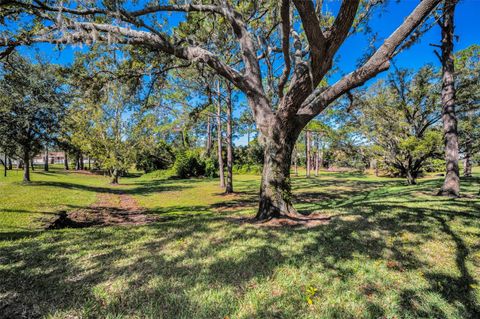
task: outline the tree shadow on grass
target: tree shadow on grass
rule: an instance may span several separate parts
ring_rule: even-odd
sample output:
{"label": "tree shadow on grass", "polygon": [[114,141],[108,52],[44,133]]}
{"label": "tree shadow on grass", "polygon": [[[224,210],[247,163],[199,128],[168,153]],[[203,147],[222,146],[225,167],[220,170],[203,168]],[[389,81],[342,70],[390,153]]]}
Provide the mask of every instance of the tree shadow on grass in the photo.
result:
{"label": "tree shadow on grass", "polygon": [[[4,314],[13,317],[24,312],[30,317],[39,317],[56,311],[61,313],[89,311],[97,316],[126,314],[141,316],[151,313],[157,316],[182,318],[194,315],[199,318],[234,316],[244,301],[253,284],[271,281],[276,269],[288,265],[301,269],[307,265],[318,265],[330,271],[344,282],[351,282],[358,273],[354,268],[345,267],[345,263],[361,256],[370,260],[385,260],[385,250],[393,251],[389,257],[403,270],[391,270],[399,273],[428,266],[408,250],[429,237],[435,226],[417,222],[433,216],[434,212],[420,210],[396,216],[387,214],[389,206],[375,207],[370,213],[352,212],[353,219],[343,215],[330,223],[310,230],[293,230],[289,229],[265,230],[247,226],[239,227],[210,215],[176,219],[139,228],[119,227],[70,231],[56,231],[31,240],[11,243],[0,247],[0,253],[4,267],[0,268],[0,276],[5,279],[1,287],[2,296],[0,306]],[[438,219],[440,229],[452,237],[457,246],[457,265],[463,269],[461,277],[443,277],[442,287],[456,286],[455,295],[436,286],[439,279],[438,274],[427,272],[426,277],[431,283],[430,291],[441,294],[445,301],[458,307],[464,306],[464,315],[473,315],[479,313],[471,296],[472,291],[464,285],[476,283],[465,266],[466,247],[444,220]],[[302,308],[286,310],[277,306],[297,297],[281,292],[259,301],[258,306],[250,313],[253,317],[272,316],[284,317],[301,316]],[[421,291],[400,290],[399,295],[405,298],[401,304],[403,314],[421,315],[423,310],[416,310],[413,301]],[[385,237],[393,237],[406,231],[422,235],[419,241],[389,245]],[[377,301],[365,297],[365,316],[380,317],[386,312]],[[221,300],[202,303],[202,299],[216,291],[222,293]],[[346,308],[340,307],[332,312],[332,316],[354,317]],[[287,249],[292,243],[313,238],[297,251]],[[369,296],[382,293],[365,287],[364,295]],[[438,318],[447,317],[442,308],[437,308]],[[372,236],[377,231],[383,236]]]}
{"label": "tree shadow on grass", "polygon": [[[320,203],[315,203],[313,195],[307,199],[318,208],[333,203],[344,211],[334,216],[331,222],[312,229],[259,229],[252,226],[228,222],[223,216],[229,216],[229,211],[221,216],[213,212],[223,204],[238,209],[251,204],[251,194],[244,194],[246,202],[236,199],[221,204],[162,207],[150,213],[173,217],[162,222],[139,227],[111,227],[92,229],[54,231],[32,238],[0,245],[0,312],[6,317],[26,316],[34,318],[56,313],[60,316],[69,314],[86,317],[126,316],[170,318],[277,317],[296,318],[311,315],[304,298],[305,285],[334,285],[330,282],[311,282],[317,273],[325,273],[352,289],[356,302],[364,305],[361,317],[376,318],[389,315],[386,305],[382,301],[388,289],[397,292],[399,310],[395,316],[448,318],[451,314],[444,308],[445,304],[462,318],[478,318],[479,308],[473,288],[479,280],[468,271],[471,267],[471,250],[480,248],[466,242],[462,233],[452,223],[474,223],[469,227],[478,227],[477,202],[445,201],[445,207],[440,209],[413,206],[423,199],[412,194],[433,183],[405,189],[385,190],[375,187],[369,190],[345,188],[337,197],[322,198],[322,192],[318,192]],[[367,268],[351,264],[356,260],[361,264],[375,261],[385,265],[387,273],[394,277],[403,277],[407,273],[422,272],[428,286],[416,287],[413,282],[407,286],[378,287],[364,279]],[[457,271],[441,272],[434,269],[415,249],[424,243],[435,240],[453,244]],[[359,317],[355,310],[343,305],[325,304],[319,317]],[[276,288],[282,272],[296,272],[284,279],[293,281],[287,288]],[[425,294],[435,294],[444,304],[426,299]],[[461,213],[453,213],[448,206],[460,207]],[[358,288],[353,284],[360,279],[367,282]],[[401,239],[405,232],[413,236],[408,240]],[[255,292],[255,305],[250,303]],[[306,195],[299,193],[299,202]],[[374,276],[379,280],[382,273]],[[265,296],[264,290],[272,291]]]}
{"label": "tree shadow on grass", "polygon": [[151,181],[137,182],[135,187],[128,188],[129,184],[124,185],[122,184],[118,186],[127,186],[127,188],[116,189],[111,187],[94,186],[75,183],[52,181],[35,181],[27,185],[29,187],[36,187],[40,186],[64,188],[64,189],[81,190],[97,193],[125,194],[130,195],[146,195],[154,193],[183,190],[192,186],[167,183],[160,183],[156,181]]}

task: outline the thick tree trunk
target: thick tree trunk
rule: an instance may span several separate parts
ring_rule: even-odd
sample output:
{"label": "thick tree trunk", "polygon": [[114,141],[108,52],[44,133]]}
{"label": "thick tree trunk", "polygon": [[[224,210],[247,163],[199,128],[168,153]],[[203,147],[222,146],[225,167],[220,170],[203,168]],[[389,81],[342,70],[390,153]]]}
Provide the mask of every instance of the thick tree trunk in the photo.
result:
{"label": "thick tree trunk", "polygon": [[415,173],[410,171],[411,170],[407,170],[406,172],[406,176],[408,185],[416,185],[416,175]]}
{"label": "thick tree trunk", "polygon": [[233,152],[232,129],[232,113],[231,88],[228,84],[228,91],[226,105],[227,103],[227,180],[225,193],[229,194],[234,192],[233,187]]}
{"label": "thick tree trunk", "polygon": [[297,153],[296,146],[294,146],[293,154],[294,160],[293,158],[294,166],[294,170],[295,176],[298,176],[298,158]]}
{"label": "thick tree trunk", "polygon": [[286,138],[276,137],[264,137],[264,162],[261,182],[259,208],[256,216],[257,220],[268,220],[272,218],[285,217],[297,217],[301,216],[295,209],[291,202],[290,168],[292,152],[294,147],[297,136],[296,134],[285,134]]}
{"label": "thick tree trunk", "polygon": [[64,151],[64,164],[65,170],[69,170],[68,156],[66,151]]}
{"label": "thick tree trunk", "polygon": [[30,182],[30,164],[29,166],[30,161],[29,150],[27,149],[24,150],[23,159],[24,164],[23,166],[24,170],[23,181],[26,182]]}
{"label": "thick tree trunk", "polygon": [[453,41],[454,33],[454,13],[456,0],[445,0],[443,11],[442,32],[442,43],[441,47],[442,53],[442,69],[443,73],[442,80],[442,115],[444,135],[446,170],[444,183],[438,195],[458,197],[460,193],[460,184],[458,160],[459,159],[457,125],[457,120],[455,112],[455,94],[454,71]]}
{"label": "thick tree trunk", "polygon": [[49,170],[49,165],[48,160],[49,162],[49,156],[48,147],[46,147],[45,152],[45,158],[44,167],[44,171],[48,172]]}
{"label": "thick tree trunk", "polygon": [[218,160],[219,172],[220,182],[220,186],[221,188],[225,188],[225,180],[223,166],[222,145],[222,133],[221,112],[220,87],[220,84],[218,82],[218,95],[217,116],[217,144],[218,148],[217,150]]}

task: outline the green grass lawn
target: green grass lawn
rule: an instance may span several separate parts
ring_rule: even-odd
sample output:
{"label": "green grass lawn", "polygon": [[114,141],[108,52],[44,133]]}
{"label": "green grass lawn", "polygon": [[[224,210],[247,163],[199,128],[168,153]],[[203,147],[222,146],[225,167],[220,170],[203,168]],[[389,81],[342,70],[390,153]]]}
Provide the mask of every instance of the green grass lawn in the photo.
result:
{"label": "green grass lawn", "polygon": [[[463,199],[451,199],[432,196],[441,184],[442,178],[424,178],[415,186],[404,186],[404,180],[372,177],[360,174],[323,172],[318,178],[293,177],[294,203],[301,212],[320,212],[332,217],[330,222],[311,229],[261,227],[230,217],[253,216],[260,177],[254,176],[235,176],[236,195],[223,195],[213,179],[172,180],[155,179],[150,176],[121,179],[122,186],[112,188],[105,177],[67,173],[57,170],[48,173],[34,172],[31,185],[21,184],[21,174],[13,172],[7,179],[0,176],[0,317],[97,318],[397,318],[480,318],[480,172],[477,168],[474,178],[462,180]],[[148,213],[168,217],[164,221],[140,226],[98,227],[44,231],[42,227],[59,211],[86,207],[94,202],[98,193],[108,193],[114,191],[132,195]]]}

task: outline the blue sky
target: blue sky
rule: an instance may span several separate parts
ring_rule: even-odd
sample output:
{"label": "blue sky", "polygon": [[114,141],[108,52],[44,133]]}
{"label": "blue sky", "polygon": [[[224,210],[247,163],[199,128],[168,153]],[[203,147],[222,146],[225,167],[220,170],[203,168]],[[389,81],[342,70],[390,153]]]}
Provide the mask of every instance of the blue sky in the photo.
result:
{"label": "blue sky", "polygon": [[[455,18],[456,26],[455,32],[459,39],[455,44],[455,50],[461,50],[471,45],[480,43],[480,25],[477,19],[480,19],[480,0],[461,0],[457,6]],[[433,48],[430,43],[438,44],[440,39],[440,32],[439,27],[435,26],[421,38],[420,42],[401,53],[394,60],[396,66],[415,69],[429,63],[439,66],[439,62],[433,52]],[[390,0],[382,13],[374,15],[370,24],[373,30],[378,33],[378,40],[383,40],[400,25],[403,20],[413,9],[418,4],[418,0],[404,0],[400,1]],[[348,39],[338,52],[339,72],[332,77],[333,82],[342,75],[353,70],[358,60],[366,51],[368,40],[364,35],[356,35]],[[53,62],[62,64],[69,63],[73,60],[73,55],[76,50],[84,50],[88,48],[78,46],[72,47],[68,46],[61,51],[50,45],[42,44],[35,47]],[[334,11],[342,1],[336,0],[326,0],[324,4]],[[170,16],[170,24],[176,24],[182,16],[178,14]],[[235,144],[245,144],[247,137],[240,137]],[[28,54],[32,52],[32,48],[22,48],[21,52]],[[381,77],[388,73],[384,73]]]}

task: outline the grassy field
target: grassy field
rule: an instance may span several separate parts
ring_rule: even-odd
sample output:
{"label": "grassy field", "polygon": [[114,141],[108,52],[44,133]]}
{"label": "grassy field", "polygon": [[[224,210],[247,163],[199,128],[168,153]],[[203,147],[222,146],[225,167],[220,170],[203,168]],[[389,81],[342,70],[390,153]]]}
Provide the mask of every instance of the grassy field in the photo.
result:
{"label": "grassy field", "polygon": [[[302,212],[320,212],[332,217],[329,222],[314,228],[269,228],[241,222],[236,217],[254,215],[259,180],[258,176],[235,176],[236,195],[222,195],[215,179],[164,180],[146,176],[122,179],[119,187],[111,187],[103,176],[68,173],[57,170],[47,173],[34,171],[31,185],[21,184],[21,174],[13,172],[9,178],[0,178],[0,318],[42,317],[55,318],[370,318],[480,318],[480,172],[477,168],[474,178],[462,180],[463,198],[451,199],[432,196],[441,184],[441,178],[425,178],[415,186],[405,186],[403,180],[371,177],[360,174],[323,172],[318,178],[293,178],[295,205]],[[78,229],[42,230],[61,210],[74,210],[91,205],[99,195],[109,193],[130,195],[152,216],[170,217],[159,222],[138,226],[93,227]]]}

